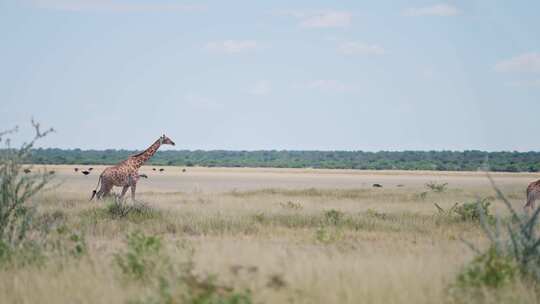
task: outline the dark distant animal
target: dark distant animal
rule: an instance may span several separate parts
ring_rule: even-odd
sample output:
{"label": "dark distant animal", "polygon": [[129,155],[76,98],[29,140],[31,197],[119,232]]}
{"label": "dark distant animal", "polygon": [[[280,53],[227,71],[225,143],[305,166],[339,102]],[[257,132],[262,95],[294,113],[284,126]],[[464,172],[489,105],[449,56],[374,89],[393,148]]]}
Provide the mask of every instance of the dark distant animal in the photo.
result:
{"label": "dark distant animal", "polygon": [[399,184],[395,187],[404,187],[404,185],[403,184]]}
{"label": "dark distant animal", "polygon": [[525,208],[531,208],[533,211],[535,208],[535,201],[540,198],[540,180],[530,183],[526,190],[527,200],[527,204],[526,202]]}
{"label": "dark distant animal", "polygon": [[93,169],[93,167],[91,167],[87,169],[89,170],[87,171],[92,171]]}
{"label": "dark distant animal", "polygon": [[79,171],[79,168],[75,167],[77,168],[74,168],[74,171],[77,172]]}
{"label": "dark distant animal", "polygon": [[182,172],[186,172],[186,169],[184,168],[183,167]]}
{"label": "dark distant animal", "polygon": [[55,174],[55,171],[51,170],[52,171],[49,171],[50,176],[51,175]]}
{"label": "dark distant animal", "polygon": [[381,188],[384,187],[380,184],[376,183],[371,186],[377,188]]}
{"label": "dark distant animal", "polygon": [[147,178],[149,177],[145,174],[139,174],[139,177]]}
{"label": "dark distant animal", "polygon": [[26,174],[27,174],[31,172],[31,170],[27,168],[22,171]]}
{"label": "dark distant animal", "polygon": [[118,165],[106,168],[100,175],[97,186],[93,191],[90,200],[96,197],[100,199],[109,195],[113,187],[116,186],[123,187],[120,197],[121,200],[129,188],[131,188],[131,192],[132,200],[135,201],[136,186],[139,179],[138,169],[154,155],[160,147],[162,145],[176,145],[171,139],[164,135],[162,135],[148,148],[144,151],[134,155],[130,156],[125,160],[118,164]]}
{"label": "dark distant animal", "polygon": [[160,172],[164,172],[166,170],[164,168],[160,168],[159,170]]}
{"label": "dark distant animal", "polygon": [[156,168],[152,168],[153,171],[156,171]]}
{"label": "dark distant animal", "polygon": [[90,174],[90,172],[85,170],[80,172],[85,175],[85,176]]}

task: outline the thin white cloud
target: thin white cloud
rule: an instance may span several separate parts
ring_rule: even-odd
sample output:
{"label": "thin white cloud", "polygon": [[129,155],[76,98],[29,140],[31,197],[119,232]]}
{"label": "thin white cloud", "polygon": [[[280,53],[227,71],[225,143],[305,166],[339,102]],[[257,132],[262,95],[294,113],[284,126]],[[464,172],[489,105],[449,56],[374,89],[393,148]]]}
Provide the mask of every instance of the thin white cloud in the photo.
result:
{"label": "thin white cloud", "polygon": [[271,92],[271,85],[269,81],[265,80],[259,80],[250,91],[250,94],[258,96],[262,96],[267,95]]}
{"label": "thin white cloud", "polygon": [[345,11],[327,10],[321,11],[282,11],[277,13],[280,15],[290,16],[299,20],[300,27],[307,28],[341,28],[350,26],[352,19],[352,13]]}
{"label": "thin white cloud", "polygon": [[525,53],[497,63],[495,66],[495,70],[501,72],[540,72],[540,53],[534,53]]}
{"label": "thin white cloud", "polygon": [[386,53],[386,50],[382,47],[378,45],[373,45],[365,44],[358,42],[344,42],[338,46],[338,50],[343,54],[348,55],[382,55]]}
{"label": "thin white cloud", "polygon": [[95,12],[135,12],[158,11],[189,11],[202,10],[206,9],[206,6],[200,5],[191,5],[167,2],[162,0],[152,1],[148,1],[145,3],[138,2],[136,3],[127,1],[115,0],[31,0],[31,2],[35,7],[49,9],[69,11],[82,12],[90,11]]}
{"label": "thin white cloud", "polygon": [[259,45],[258,45],[257,41],[251,40],[226,40],[224,41],[220,41],[210,42],[205,45],[205,49],[211,52],[214,52],[230,54],[235,54],[250,51],[257,49]]}
{"label": "thin white cloud", "polygon": [[341,82],[341,81],[330,79],[318,79],[320,80],[315,80],[307,83],[301,86],[302,87],[310,89],[320,90],[325,91],[330,91],[343,92],[351,90],[353,87],[350,85]]}
{"label": "thin white cloud", "polygon": [[430,6],[413,8],[409,8],[403,11],[401,15],[413,17],[422,16],[444,16],[444,17],[460,15],[461,11],[454,6],[447,4],[438,4]]}

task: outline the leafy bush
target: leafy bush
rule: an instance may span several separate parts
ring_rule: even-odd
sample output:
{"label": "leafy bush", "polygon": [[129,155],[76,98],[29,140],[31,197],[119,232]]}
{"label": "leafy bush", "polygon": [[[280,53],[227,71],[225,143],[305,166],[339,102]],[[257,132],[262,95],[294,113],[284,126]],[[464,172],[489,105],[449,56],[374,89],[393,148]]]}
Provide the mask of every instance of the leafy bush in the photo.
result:
{"label": "leafy bush", "polygon": [[161,266],[163,266],[166,262],[165,258],[161,255],[162,244],[160,238],[153,236],[147,236],[140,232],[134,232],[127,236],[127,250],[128,251],[116,254],[114,260],[124,275],[135,280],[147,280],[151,278]]}
{"label": "leafy bush", "polygon": [[116,196],[113,196],[107,200],[106,207],[106,213],[113,219],[123,219],[142,220],[154,218],[160,214],[158,211],[144,203],[140,202],[136,202],[132,204],[128,204],[125,200],[123,200]]}
{"label": "leafy bush", "polygon": [[344,216],[344,213],[338,210],[332,209],[324,212],[324,216],[326,223],[334,225],[338,225],[342,220]]}
{"label": "leafy bush", "polygon": [[509,283],[513,282],[517,274],[518,270],[515,263],[511,257],[498,253],[496,248],[490,247],[486,252],[475,257],[457,277],[457,287],[461,288],[480,287],[488,287],[499,288]]}
{"label": "leafy bush", "polygon": [[480,222],[482,216],[486,218],[486,220],[492,223],[495,221],[494,217],[490,213],[489,208],[491,204],[491,198],[483,198],[473,202],[468,202],[460,204],[458,203],[454,204],[451,208],[445,210],[436,203],[434,204],[438,211],[438,215],[444,218],[451,219],[455,218],[461,221],[467,221]]}
{"label": "leafy bush", "polygon": [[540,237],[537,232],[537,225],[540,215],[540,206],[532,215],[526,214],[518,214],[490,176],[488,177],[498,197],[504,203],[511,215],[511,219],[505,222],[506,232],[502,232],[500,218],[494,226],[487,216],[483,208],[477,208],[480,222],[483,230],[490,242],[489,250],[485,251],[478,250],[473,244],[465,241],[477,254],[476,258],[471,262],[457,278],[457,286],[464,288],[473,288],[481,287],[498,288],[509,283],[518,278],[525,283],[529,283],[533,286],[538,286],[540,282]]}
{"label": "leafy bush", "polygon": [[4,142],[5,147],[0,154],[0,260],[4,265],[8,263],[15,263],[19,265],[24,265],[33,261],[41,260],[41,254],[33,242],[29,238],[35,213],[35,209],[30,204],[30,199],[46,186],[54,176],[43,172],[34,172],[23,165],[29,161],[32,148],[37,141],[53,131],[52,129],[42,132],[39,124],[32,121],[35,132],[35,136],[30,142],[22,144],[19,148],[12,148],[10,139],[5,136],[18,132],[17,128],[8,131],[0,132],[0,142]]}
{"label": "leafy bush", "polygon": [[122,273],[128,278],[155,287],[153,295],[143,300],[130,301],[133,303],[162,303],[223,304],[253,304],[251,290],[236,291],[233,287],[218,284],[216,277],[211,275],[203,277],[195,274],[194,265],[192,261],[193,249],[183,245],[188,257],[186,263],[172,264],[169,257],[162,253],[162,246],[160,238],[153,236],[146,236],[138,231],[127,236],[127,251],[116,254],[115,261]]}
{"label": "leafy bush", "polygon": [[466,221],[480,221],[482,215],[491,221],[495,218],[490,214],[489,208],[491,204],[491,200],[488,198],[478,199],[478,200],[474,202],[470,202],[459,205],[453,210],[459,216],[461,220]]}

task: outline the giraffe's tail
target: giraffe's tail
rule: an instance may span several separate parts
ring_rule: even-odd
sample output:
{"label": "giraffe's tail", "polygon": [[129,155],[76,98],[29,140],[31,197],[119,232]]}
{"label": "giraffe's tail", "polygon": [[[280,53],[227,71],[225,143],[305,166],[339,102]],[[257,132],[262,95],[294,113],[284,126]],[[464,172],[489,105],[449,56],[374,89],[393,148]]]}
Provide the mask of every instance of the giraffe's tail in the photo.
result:
{"label": "giraffe's tail", "polygon": [[102,177],[100,174],[97,185],[96,186],[95,190],[92,191],[92,195],[90,199],[91,202],[95,196],[97,192],[97,190],[101,182],[102,178]]}

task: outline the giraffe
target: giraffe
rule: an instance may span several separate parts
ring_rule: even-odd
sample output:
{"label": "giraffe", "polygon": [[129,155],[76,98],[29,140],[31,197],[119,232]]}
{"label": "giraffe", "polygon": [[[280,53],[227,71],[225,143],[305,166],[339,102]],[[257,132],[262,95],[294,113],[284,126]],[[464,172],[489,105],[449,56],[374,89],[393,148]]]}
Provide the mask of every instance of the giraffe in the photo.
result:
{"label": "giraffe", "polygon": [[[135,155],[130,156],[125,160],[115,166],[106,168],[100,175],[96,188],[93,192],[90,201],[96,196],[98,200],[109,195],[114,185],[115,186],[123,187],[120,198],[123,198],[128,189],[131,188],[131,195],[134,202],[135,200],[136,185],[139,178],[138,169],[149,159],[150,159],[163,144],[176,145],[171,139],[164,135],[163,135],[151,145],[151,146],[144,151]],[[97,190],[101,182],[101,187],[98,192]]]}
{"label": "giraffe", "polygon": [[534,209],[535,209],[535,201],[540,198],[540,180],[539,180],[529,184],[529,185],[526,192],[527,196],[527,202],[525,206],[525,208],[531,207],[529,208]]}

